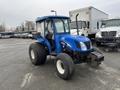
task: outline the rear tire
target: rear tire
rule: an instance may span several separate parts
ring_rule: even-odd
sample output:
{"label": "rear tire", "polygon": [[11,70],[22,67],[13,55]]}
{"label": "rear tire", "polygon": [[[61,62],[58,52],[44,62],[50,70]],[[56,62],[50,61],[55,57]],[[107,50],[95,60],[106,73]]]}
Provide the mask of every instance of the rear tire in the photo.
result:
{"label": "rear tire", "polygon": [[57,75],[61,78],[65,80],[67,80],[71,78],[74,72],[74,64],[72,59],[68,54],[62,53],[57,56],[56,67]]}
{"label": "rear tire", "polygon": [[29,56],[31,60],[32,64],[36,65],[40,65],[45,64],[47,55],[47,53],[44,47],[44,46],[41,45],[37,43],[32,43],[29,48]]}

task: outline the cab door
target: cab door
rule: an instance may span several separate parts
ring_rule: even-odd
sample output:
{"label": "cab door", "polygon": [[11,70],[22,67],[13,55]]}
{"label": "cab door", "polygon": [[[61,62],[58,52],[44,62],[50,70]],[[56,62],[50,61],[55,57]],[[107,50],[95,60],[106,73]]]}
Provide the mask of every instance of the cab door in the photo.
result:
{"label": "cab door", "polygon": [[45,21],[45,37],[48,41],[50,43],[51,49],[53,52],[55,49],[55,38],[54,40],[55,36],[55,31],[54,33],[55,30],[54,29],[53,20],[49,19]]}

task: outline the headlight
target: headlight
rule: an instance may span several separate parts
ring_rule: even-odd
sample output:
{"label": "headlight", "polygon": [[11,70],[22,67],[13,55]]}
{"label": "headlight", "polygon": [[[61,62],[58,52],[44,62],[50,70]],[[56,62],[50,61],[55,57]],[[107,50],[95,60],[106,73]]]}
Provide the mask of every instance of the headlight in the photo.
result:
{"label": "headlight", "polygon": [[101,37],[101,32],[97,32],[99,33],[96,33],[96,38],[101,38],[102,36]]}
{"label": "headlight", "polygon": [[86,51],[87,49],[86,45],[82,42],[80,42],[81,49],[82,51]]}
{"label": "headlight", "polygon": [[116,36],[116,37],[120,37],[120,33],[119,32]]}

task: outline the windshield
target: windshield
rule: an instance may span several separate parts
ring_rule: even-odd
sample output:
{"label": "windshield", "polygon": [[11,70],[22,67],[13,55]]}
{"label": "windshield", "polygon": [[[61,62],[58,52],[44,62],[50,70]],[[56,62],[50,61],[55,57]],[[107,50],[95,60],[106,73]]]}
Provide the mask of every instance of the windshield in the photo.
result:
{"label": "windshield", "polygon": [[56,30],[57,33],[69,33],[70,31],[68,20],[69,19],[55,19],[54,22],[55,22]]}
{"label": "windshield", "polygon": [[113,26],[117,27],[115,26],[120,26],[120,19],[113,19],[115,20],[110,20],[102,21],[102,28],[107,27],[115,27]]}

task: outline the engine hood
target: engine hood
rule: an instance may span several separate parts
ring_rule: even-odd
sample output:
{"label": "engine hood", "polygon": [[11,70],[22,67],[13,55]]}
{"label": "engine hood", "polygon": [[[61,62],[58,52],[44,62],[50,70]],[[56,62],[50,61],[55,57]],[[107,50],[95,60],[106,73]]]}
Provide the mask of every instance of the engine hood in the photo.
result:
{"label": "engine hood", "polygon": [[90,39],[84,36],[72,35],[66,35],[62,37],[61,40],[62,41],[66,41],[71,42],[72,41],[85,42],[90,41]]}
{"label": "engine hood", "polygon": [[71,48],[75,50],[78,50],[76,43],[77,41],[77,43],[82,42],[90,42],[90,39],[84,36],[72,35],[65,35],[64,37],[63,35],[60,41],[64,42]]}

